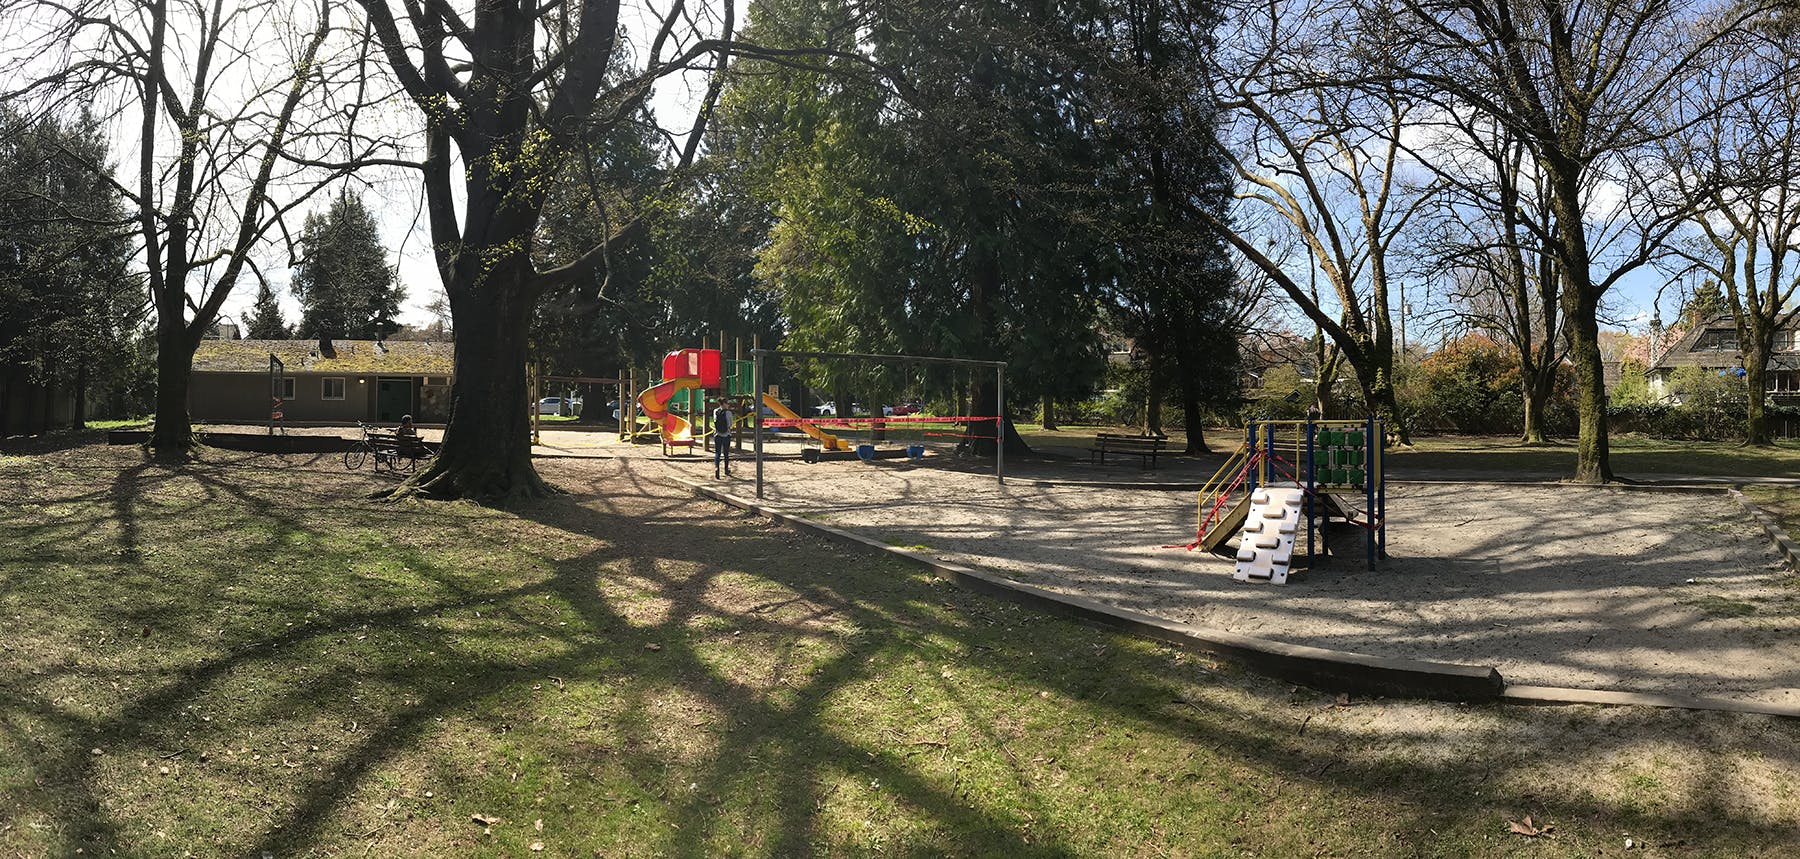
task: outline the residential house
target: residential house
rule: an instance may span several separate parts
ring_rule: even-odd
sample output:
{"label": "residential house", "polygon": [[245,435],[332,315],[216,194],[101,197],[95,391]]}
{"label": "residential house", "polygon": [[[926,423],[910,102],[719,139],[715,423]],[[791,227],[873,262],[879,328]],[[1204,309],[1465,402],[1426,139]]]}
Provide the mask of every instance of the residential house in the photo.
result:
{"label": "residential house", "polygon": [[422,424],[447,421],[453,366],[453,346],[449,342],[346,340],[206,340],[195,351],[189,397],[190,416],[195,420],[263,423],[278,409],[288,423],[346,423],[360,420],[392,424],[408,413]]}
{"label": "residential house", "polygon": [[[1695,326],[1680,337],[1649,367],[1647,378],[1651,394],[1658,399],[1675,401],[1670,386],[1674,372],[1681,367],[1698,367],[1707,372],[1731,373],[1743,367],[1743,357],[1739,346],[1737,329],[1731,315],[1721,315]],[[1800,406],[1800,342],[1793,327],[1777,333],[1765,383],[1765,394],[1774,405]]]}

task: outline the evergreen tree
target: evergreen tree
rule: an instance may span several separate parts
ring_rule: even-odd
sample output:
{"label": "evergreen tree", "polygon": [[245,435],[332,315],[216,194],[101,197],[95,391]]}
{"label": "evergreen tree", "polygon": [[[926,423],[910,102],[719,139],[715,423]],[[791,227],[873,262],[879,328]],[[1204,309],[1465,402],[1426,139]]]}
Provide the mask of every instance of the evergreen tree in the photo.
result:
{"label": "evergreen tree", "polygon": [[380,241],[378,223],[361,201],[346,192],[335,199],[326,212],[308,214],[301,237],[302,256],[290,288],[303,307],[296,333],[303,337],[329,337],[353,339],[382,339],[398,329],[397,314],[404,292],[397,282],[395,269],[387,263],[388,253]]}
{"label": "evergreen tree", "polygon": [[[992,1],[969,4],[902,3],[878,8],[865,26],[855,19],[868,10],[843,4],[763,4],[752,9],[754,38],[859,52],[900,81],[895,90],[858,76],[863,63],[833,60],[805,68],[745,64],[726,95],[726,139],[777,217],[757,272],[779,290],[792,331],[790,343],[801,348],[931,354],[1008,361],[1008,391],[1015,403],[1086,394],[1102,370],[1093,288],[1111,250],[1093,228],[1102,194],[1093,119],[1094,77],[1082,71],[1090,57],[1084,44],[1103,28],[1100,3],[1022,4]],[[992,413],[995,379],[980,373],[967,392],[975,414]],[[839,389],[882,385],[846,366],[822,380]],[[978,453],[997,433],[977,424]],[[1009,449],[1026,450],[1009,426]]]}
{"label": "evergreen tree", "polygon": [[[134,339],[145,312],[142,288],[127,272],[129,221],[108,180],[92,171],[91,165],[108,163],[107,147],[96,123],[85,117],[70,122],[51,118],[30,120],[0,109],[0,427],[8,424],[9,387],[23,383],[76,392],[76,424],[85,416],[90,388],[104,398],[128,371],[135,354]],[[47,402],[34,410],[44,429],[52,412]]]}
{"label": "evergreen tree", "polygon": [[262,340],[277,340],[290,338],[292,332],[285,320],[273,289],[265,280],[260,284],[255,302],[249,315],[245,316],[246,338]]}
{"label": "evergreen tree", "polygon": [[[1162,380],[1177,385],[1194,425],[1203,407],[1234,399],[1237,373],[1231,309],[1235,278],[1222,245],[1199,210],[1221,218],[1230,196],[1212,126],[1217,113],[1204,86],[1213,14],[1206,3],[1159,4],[1138,0],[1094,0],[1048,5],[987,0],[962,4],[766,3],[753,8],[751,35],[764,42],[831,47],[869,60],[740,65],[724,102],[717,151],[737,164],[775,219],[756,271],[779,292],[795,347],[838,351],[906,352],[1006,360],[1009,395],[1030,403],[1088,396],[1104,367],[1099,340],[1101,314],[1132,321],[1130,335],[1149,348]],[[815,381],[839,389],[880,383],[847,366]],[[984,377],[968,392],[977,408],[993,408],[993,381]],[[872,64],[892,77],[875,82],[860,73]]]}

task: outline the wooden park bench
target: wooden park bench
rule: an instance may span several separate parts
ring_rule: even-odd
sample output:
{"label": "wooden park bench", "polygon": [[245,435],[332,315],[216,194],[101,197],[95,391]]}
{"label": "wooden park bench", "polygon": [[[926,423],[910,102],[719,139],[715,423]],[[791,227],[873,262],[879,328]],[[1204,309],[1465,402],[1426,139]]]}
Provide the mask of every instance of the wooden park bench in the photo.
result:
{"label": "wooden park bench", "polygon": [[366,458],[372,458],[375,470],[414,471],[419,460],[432,458],[437,452],[437,448],[414,435],[402,438],[395,431],[381,429],[359,422],[363,437],[344,453],[345,466],[352,470],[358,469]]}
{"label": "wooden park bench", "polygon": [[1149,468],[1155,468],[1157,456],[1162,453],[1167,443],[1167,437],[1154,435],[1128,435],[1108,433],[1099,433],[1095,439],[1095,445],[1090,448],[1090,460],[1096,459],[1103,465],[1108,454],[1138,456],[1141,463],[1147,463]]}

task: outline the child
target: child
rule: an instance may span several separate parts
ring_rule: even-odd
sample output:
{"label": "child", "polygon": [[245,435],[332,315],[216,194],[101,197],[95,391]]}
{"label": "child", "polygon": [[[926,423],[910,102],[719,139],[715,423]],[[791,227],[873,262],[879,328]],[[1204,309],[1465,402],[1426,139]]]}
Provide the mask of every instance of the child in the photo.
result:
{"label": "child", "polygon": [[730,446],[733,424],[735,417],[726,400],[716,400],[717,407],[711,414],[711,424],[714,455],[715,479],[720,476],[720,467],[722,462],[725,476],[729,476]]}

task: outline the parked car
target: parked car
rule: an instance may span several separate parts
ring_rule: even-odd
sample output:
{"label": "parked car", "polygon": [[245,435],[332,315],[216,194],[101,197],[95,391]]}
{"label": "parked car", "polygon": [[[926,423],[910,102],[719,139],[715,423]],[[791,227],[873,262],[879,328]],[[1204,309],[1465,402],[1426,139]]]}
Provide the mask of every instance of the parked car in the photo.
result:
{"label": "parked car", "polygon": [[545,397],[540,400],[537,405],[537,415],[565,415],[574,416],[580,414],[582,402],[579,398]]}
{"label": "parked car", "polygon": [[816,413],[820,416],[836,416],[836,407],[834,402],[826,402],[814,407]]}

